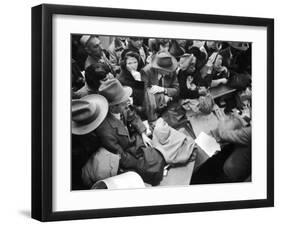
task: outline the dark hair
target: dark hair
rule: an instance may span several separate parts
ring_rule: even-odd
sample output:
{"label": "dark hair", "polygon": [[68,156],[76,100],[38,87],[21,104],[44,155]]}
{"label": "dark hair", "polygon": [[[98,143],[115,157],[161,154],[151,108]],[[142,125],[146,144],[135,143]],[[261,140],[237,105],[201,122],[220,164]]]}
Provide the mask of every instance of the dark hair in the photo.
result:
{"label": "dark hair", "polygon": [[106,77],[106,76],[110,71],[110,70],[109,66],[104,63],[95,63],[97,64],[93,64],[86,68],[85,73],[85,79],[87,84],[90,88],[95,90],[99,88],[100,84],[101,84],[100,81]]}
{"label": "dark hair", "polygon": [[72,87],[73,91],[76,91],[83,87],[85,82],[84,79],[84,78],[81,73],[80,69],[75,60],[72,59],[72,68],[71,66],[72,72]]}
{"label": "dark hair", "polygon": [[152,40],[151,40],[149,48],[150,48],[150,49],[153,53],[157,53],[160,49],[160,45],[164,46],[164,44],[165,46],[168,42],[170,46],[170,40],[168,39],[154,39]]}
{"label": "dark hair", "polygon": [[193,46],[187,50],[187,53],[193,54],[196,58],[197,59],[196,64],[196,68],[199,70],[205,65],[207,56],[206,55],[205,53],[201,51],[198,47],[194,46]]}
{"label": "dark hair", "polygon": [[130,40],[135,41],[139,40],[143,40],[143,38],[141,37],[129,37]]}
{"label": "dark hair", "polygon": [[133,57],[133,58],[137,59],[138,63],[138,67],[137,69],[139,72],[140,68],[140,55],[136,52],[132,51],[130,51],[126,53],[120,64],[121,65],[121,69],[123,70],[127,70],[126,67],[126,62],[129,57]]}

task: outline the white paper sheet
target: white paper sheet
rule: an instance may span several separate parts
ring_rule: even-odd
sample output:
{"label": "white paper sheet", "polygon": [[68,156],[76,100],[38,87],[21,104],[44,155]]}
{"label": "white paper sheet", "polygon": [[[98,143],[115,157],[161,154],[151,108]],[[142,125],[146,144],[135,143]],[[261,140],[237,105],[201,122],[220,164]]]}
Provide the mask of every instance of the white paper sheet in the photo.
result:
{"label": "white paper sheet", "polygon": [[195,143],[202,149],[211,157],[216,151],[220,151],[221,150],[220,146],[213,137],[206,134],[205,132],[201,132],[197,138],[195,139]]}

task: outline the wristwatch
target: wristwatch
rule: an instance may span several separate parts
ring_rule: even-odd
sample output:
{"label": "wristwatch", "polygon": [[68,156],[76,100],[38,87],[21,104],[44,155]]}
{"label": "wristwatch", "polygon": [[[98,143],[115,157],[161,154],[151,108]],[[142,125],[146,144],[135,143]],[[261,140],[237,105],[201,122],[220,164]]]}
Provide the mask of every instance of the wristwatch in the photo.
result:
{"label": "wristwatch", "polygon": [[168,95],[168,91],[165,87],[164,89],[164,94],[167,95]]}

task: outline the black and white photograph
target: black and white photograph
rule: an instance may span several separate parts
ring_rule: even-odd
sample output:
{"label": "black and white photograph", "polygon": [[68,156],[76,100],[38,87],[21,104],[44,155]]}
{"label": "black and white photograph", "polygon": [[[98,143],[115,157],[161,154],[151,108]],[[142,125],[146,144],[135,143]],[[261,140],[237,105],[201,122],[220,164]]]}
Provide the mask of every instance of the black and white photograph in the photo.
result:
{"label": "black and white photograph", "polygon": [[178,39],[166,37],[150,37],[120,36],[89,34],[71,34],[71,135],[71,190],[120,189],[129,189],[150,188],[164,186],[184,186],[233,183],[251,183],[252,177],[252,43],[247,41],[217,40]]}
{"label": "black and white photograph", "polygon": [[274,19],[266,18],[184,13],[166,11],[138,10],[123,8],[107,8],[43,4],[32,8],[32,141],[32,218],[42,221],[49,221],[181,213],[203,211],[269,207],[274,205],[274,97],[273,93],[274,63]]}

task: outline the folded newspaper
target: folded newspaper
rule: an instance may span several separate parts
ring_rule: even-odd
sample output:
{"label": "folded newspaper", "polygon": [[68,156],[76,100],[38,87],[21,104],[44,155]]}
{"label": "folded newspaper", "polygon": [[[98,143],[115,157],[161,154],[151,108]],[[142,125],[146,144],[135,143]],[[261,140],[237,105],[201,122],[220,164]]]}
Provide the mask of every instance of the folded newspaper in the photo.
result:
{"label": "folded newspaper", "polygon": [[204,132],[201,132],[195,140],[195,142],[202,150],[206,152],[206,154],[210,157],[216,152],[221,150],[220,146],[212,136],[208,135]]}

